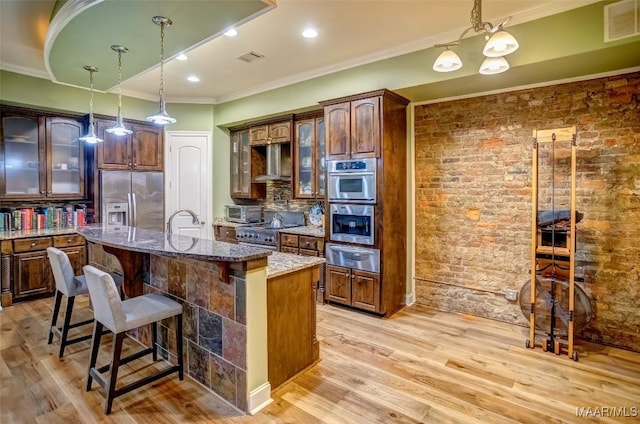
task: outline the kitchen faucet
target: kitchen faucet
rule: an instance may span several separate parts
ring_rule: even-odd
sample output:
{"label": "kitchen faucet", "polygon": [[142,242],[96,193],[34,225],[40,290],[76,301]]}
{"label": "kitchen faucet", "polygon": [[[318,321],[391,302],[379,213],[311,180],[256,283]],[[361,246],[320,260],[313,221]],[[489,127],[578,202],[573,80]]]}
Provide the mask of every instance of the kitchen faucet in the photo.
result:
{"label": "kitchen faucet", "polygon": [[182,212],[186,212],[190,214],[193,218],[192,224],[193,222],[194,226],[196,224],[204,224],[200,220],[196,213],[189,209],[179,209],[174,212],[169,218],[167,224],[166,231],[167,235],[171,235],[172,233],[172,221],[175,216]]}

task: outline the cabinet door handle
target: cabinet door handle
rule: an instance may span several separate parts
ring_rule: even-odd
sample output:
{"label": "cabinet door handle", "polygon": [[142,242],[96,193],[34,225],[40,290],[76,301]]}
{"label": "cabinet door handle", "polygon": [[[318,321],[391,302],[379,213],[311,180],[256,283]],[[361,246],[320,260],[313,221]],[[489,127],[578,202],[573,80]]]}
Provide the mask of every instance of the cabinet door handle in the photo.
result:
{"label": "cabinet door handle", "polygon": [[37,243],[33,242],[29,245],[32,247],[36,246],[36,244]]}
{"label": "cabinet door handle", "polygon": [[128,166],[131,167],[132,165],[131,161],[130,163],[129,161]]}
{"label": "cabinet door handle", "polygon": [[71,243],[72,241],[72,239],[68,239],[67,242],[67,243]]}
{"label": "cabinet door handle", "polygon": [[40,194],[45,194],[45,192],[46,191],[42,190],[41,189]]}
{"label": "cabinet door handle", "polygon": [[53,192],[50,190],[46,193],[50,194]]}
{"label": "cabinet door handle", "polygon": [[133,166],[136,167],[137,165],[138,164],[134,162]]}

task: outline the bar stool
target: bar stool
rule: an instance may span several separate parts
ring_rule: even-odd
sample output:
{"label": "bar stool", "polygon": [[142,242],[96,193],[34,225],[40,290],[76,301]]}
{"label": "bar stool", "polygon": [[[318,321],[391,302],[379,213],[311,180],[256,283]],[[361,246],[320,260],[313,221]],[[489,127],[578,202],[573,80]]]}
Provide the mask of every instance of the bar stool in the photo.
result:
{"label": "bar stool", "polygon": [[[68,334],[70,329],[92,323],[93,319],[88,320],[71,324],[71,320],[75,298],[75,296],[89,293],[84,275],[74,276],[73,268],[67,255],[64,251],[50,246],[47,250],[48,257],[56,285],[56,294],[48,340],[48,344],[52,343],[54,333],[60,336],[61,341],[60,343],[59,358],[63,357],[64,351],[66,346],[92,338],[91,334],[72,339],[68,339]],[[67,304],[64,319],[63,327],[57,327],[57,321],[63,295],[67,297]],[[122,287],[123,280],[121,276],[113,274],[114,279],[118,286]]]}
{"label": "bar stool", "polygon": [[[183,381],[182,305],[166,297],[156,294],[147,294],[122,301],[118,296],[117,289],[113,279],[110,275],[92,266],[87,265],[83,268],[86,278],[90,296],[94,309],[95,320],[86,390],[90,391],[94,377],[106,392],[105,414],[110,414],[114,398],[129,392],[177,371],[179,375],[179,379]],[[116,389],[116,383],[119,366],[153,353],[153,361],[157,360],[157,322],[174,316],[177,320],[176,325],[177,364],[120,388]],[[123,342],[127,331],[148,324],[152,324],[152,346],[123,358],[121,356]],[[109,328],[114,334],[112,358],[110,364],[96,369],[97,356],[103,327]],[[109,376],[108,381],[102,374],[109,369]]]}

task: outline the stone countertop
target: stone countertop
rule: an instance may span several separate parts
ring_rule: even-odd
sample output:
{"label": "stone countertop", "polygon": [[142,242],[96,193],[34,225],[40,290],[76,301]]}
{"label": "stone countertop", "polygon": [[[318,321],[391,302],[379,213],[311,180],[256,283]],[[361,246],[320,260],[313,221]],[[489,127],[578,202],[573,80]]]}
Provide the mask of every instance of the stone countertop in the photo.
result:
{"label": "stone countertop", "polygon": [[213,225],[215,226],[217,225],[236,228],[237,227],[241,227],[255,225],[255,224],[238,223],[227,221],[225,218],[221,217],[215,217],[213,221]]}
{"label": "stone countertop", "polygon": [[185,257],[200,260],[209,261],[242,262],[266,257],[273,253],[269,250],[248,246],[173,234],[168,237],[167,233],[125,226],[108,227],[101,224],[92,224],[85,227],[78,227],[77,232],[91,242],[126,250],[179,257]]}
{"label": "stone countertop", "polygon": [[310,256],[305,256],[279,252],[274,252],[268,258],[267,275],[267,279],[272,278],[314,266],[320,265],[326,262],[325,258]]}
{"label": "stone countertop", "polygon": [[78,228],[66,228],[64,229],[50,229],[30,230],[8,231],[0,231],[0,240],[8,240],[24,238],[65,235],[78,233]]}
{"label": "stone countertop", "polygon": [[296,227],[288,228],[280,230],[281,233],[302,235],[307,236],[319,237],[323,238],[325,236],[325,232],[323,227],[311,226],[302,226],[300,227]]}

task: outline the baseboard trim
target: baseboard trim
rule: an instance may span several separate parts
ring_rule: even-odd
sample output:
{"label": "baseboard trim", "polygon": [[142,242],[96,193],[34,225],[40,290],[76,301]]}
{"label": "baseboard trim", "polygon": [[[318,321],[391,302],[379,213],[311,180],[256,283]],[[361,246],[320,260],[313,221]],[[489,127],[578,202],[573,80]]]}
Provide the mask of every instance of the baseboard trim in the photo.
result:
{"label": "baseboard trim", "polygon": [[255,389],[249,394],[248,405],[248,410],[249,414],[254,415],[262,409],[274,401],[271,398],[271,386],[269,382],[267,382]]}
{"label": "baseboard trim", "polygon": [[410,306],[414,304],[416,300],[415,297],[415,293],[410,293],[405,295],[405,302],[404,302],[406,306]]}

